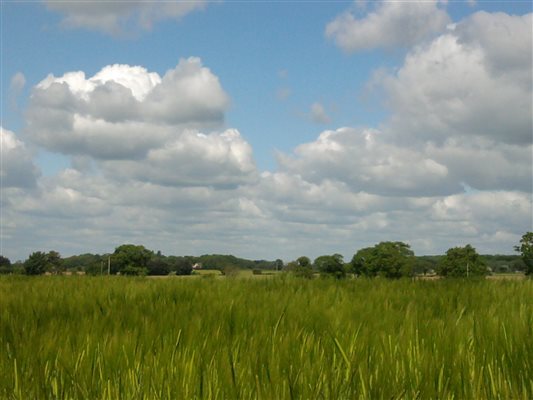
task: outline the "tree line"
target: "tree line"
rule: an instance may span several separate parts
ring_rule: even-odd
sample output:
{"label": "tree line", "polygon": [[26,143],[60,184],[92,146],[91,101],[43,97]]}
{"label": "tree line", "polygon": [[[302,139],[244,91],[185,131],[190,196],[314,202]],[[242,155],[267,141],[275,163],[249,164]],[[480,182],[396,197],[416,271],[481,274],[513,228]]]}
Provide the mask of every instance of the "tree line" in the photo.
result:
{"label": "tree line", "polygon": [[311,278],[315,273],[340,279],[350,274],[357,276],[395,278],[410,277],[418,275],[435,274],[445,277],[474,277],[485,276],[492,272],[505,272],[522,271],[527,275],[533,275],[533,232],[527,232],[522,237],[518,245],[513,248],[521,255],[479,255],[474,247],[470,245],[450,248],[443,256],[416,256],[408,244],[396,241],[381,242],[373,246],[358,250],[349,262],[345,262],[342,255],[338,254],[318,256],[313,262],[305,255],[285,264],[280,258],[274,261],[260,260],[247,260],[230,255],[174,256],[166,256],[148,249],[141,245],[125,244],[117,247],[113,253],[101,255],[95,254],[85,254],[64,258],[56,251],[43,252],[39,251],[30,254],[27,260],[12,264],[8,258],[0,255],[0,274],[21,273],[29,275],[60,274],[66,271],[82,271],[90,275],[107,274],[136,275],[190,275],[193,271],[193,265],[201,268],[220,270],[223,274],[236,269],[251,269],[255,271],[270,270],[282,270],[296,276]]}
{"label": "tree line", "polygon": [[396,241],[380,242],[374,246],[361,249],[355,253],[350,262],[345,263],[342,255],[338,254],[318,257],[313,263],[308,257],[303,256],[287,264],[287,270],[297,276],[311,278],[316,271],[323,275],[341,279],[350,273],[356,276],[395,278],[410,277],[431,273],[444,277],[482,277],[494,272],[506,272],[523,271],[526,275],[533,276],[533,232],[528,232],[522,236],[519,244],[514,248],[521,256],[483,256],[479,255],[474,247],[470,245],[450,248],[443,256],[428,256],[416,257],[408,244]]}
{"label": "tree line", "polygon": [[203,269],[218,270],[224,273],[234,270],[242,269],[259,270],[281,270],[283,266],[283,261],[279,259],[274,261],[260,260],[249,260],[229,255],[220,255],[216,254],[196,256],[165,256],[160,251],[154,252],[141,245],[124,244],[117,247],[112,254],[94,254],[88,253],[62,258],[57,251],[44,252],[38,251],[31,253],[26,260],[13,263],[6,257],[0,255],[0,274],[10,274],[14,273],[31,275],[54,274],[81,272],[91,275],[111,274],[130,275],[190,275],[193,271],[193,266],[198,266]]}

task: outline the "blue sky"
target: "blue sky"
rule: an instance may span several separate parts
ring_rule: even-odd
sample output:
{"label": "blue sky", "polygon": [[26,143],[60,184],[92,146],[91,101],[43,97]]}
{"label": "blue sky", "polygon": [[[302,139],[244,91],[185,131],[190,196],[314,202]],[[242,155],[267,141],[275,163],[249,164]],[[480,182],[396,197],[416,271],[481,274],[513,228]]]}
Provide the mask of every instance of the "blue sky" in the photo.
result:
{"label": "blue sky", "polygon": [[[226,117],[228,126],[237,126],[257,150],[255,154],[259,167],[270,168],[274,167],[273,149],[288,151],[303,141],[311,140],[323,128],[312,123],[306,115],[311,104],[317,101],[330,105],[335,123],[329,125],[377,124],[385,111],[362,98],[365,85],[376,66],[393,66],[402,53],[393,50],[384,54],[380,51],[350,56],[341,53],[324,34],[324,26],[347,7],[347,3],[281,3],[277,2],[249,3],[237,3],[214,4],[179,21],[163,21],[147,32],[137,30],[126,37],[111,38],[104,34],[90,31],[65,29],[60,26],[61,15],[49,11],[40,3],[8,3],[4,5],[4,64],[6,80],[21,70],[25,75],[29,88],[50,73],[58,76],[67,71],[83,70],[88,75],[94,74],[106,65],[118,63],[143,66],[161,74],[174,67],[181,57],[197,56],[218,76],[227,92],[231,94],[232,105]],[[23,122],[4,104],[6,126],[21,127]],[[287,99],[281,101],[277,93],[285,89],[291,91]],[[4,99],[8,96],[9,84],[4,84]]]}
{"label": "blue sky", "polygon": [[[515,84],[525,90],[525,101],[512,91],[506,102],[517,100],[517,109],[524,109],[531,98],[531,56],[516,57],[519,72],[503,63],[510,58],[501,49],[508,49],[512,56],[531,45],[531,2],[267,2],[199,2],[197,9],[180,11],[180,3],[174,3],[180,18],[159,13],[165,3],[154,3],[145,20],[138,19],[140,3],[122,3],[122,11],[89,3],[78,9],[75,3],[2,2],[2,125],[27,153],[36,178],[31,189],[18,184],[4,190],[5,227],[4,242],[13,256],[22,258],[31,247],[24,229],[59,217],[50,210],[57,206],[49,197],[60,189],[75,191],[80,203],[91,200],[102,204],[102,218],[140,205],[95,195],[99,185],[162,184],[161,191],[205,188],[214,204],[206,203],[204,213],[213,213],[213,227],[200,216],[186,222],[199,229],[186,236],[180,233],[181,247],[165,236],[148,244],[172,253],[233,252],[246,256],[291,258],[306,253],[349,252],[374,240],[401,239],[404,232],[395,227],[397,214],[417,207],[405,203],[424,203],[413,217],[425,223],[420,233],[403,235],[419,253],[443,252],[458,236],[460,244],[471,242],[486,251],[509,252],[522,231],[531,228],[531,155],[517,154],[532,145],[527,135],[531,115],[510,116],[500,124],[518,133],[503,137],[482,126],[483,116],[493,114],[501,74],[494,72],[503,64],[506,76],[517,77],[525,70],[525,79]],[[196,57],[217,81],[229,101],[218,106],[223,118],[214,125],[193,125],[204,134],[220,135],[225,129],[237,129],[244,153],[231,153],[235,160],[200,159],[195,171],[221,171],[230,163],[233,169],[214,181],[194,173],[180,181],[163,179],[169,168],[185,169],[178,163],[148,174],[150,156],[126,165],[72,144],[61,144],[51,127],[59,121],[36,119],[36,86],[50,74],[57,78],[74,71],[83,71],[87,80],[108,65],[121,64],[142,67],[161,76],[189,57]],[[436,82],[478,71],[477,56],[484,60],[487,75],[464,93],[459,88],[455,91],[424,82],[418,92],[410,77],[418,73],[408,59],[417,59],[421,64],[436,52],[449,53],[446,37],[452,35],[462,47],[452,50],[466,61],[435,71]],[[455,219],[438,220],[438,204],[460,209],[469,201],[509,203],[509,197],[514,199],[525,223],[509,226],[502,220],[486,226],[469,212]],[[68,221],[87,230],[88,251],[110,251],[105,244],[141,240],[147,233],[139,220],[116,233],[87,226],[87,216],[73,207]],[[81,245],[70,243],[68,226],[54,240],[41,233],[34,238],[39,246],[57,248],[65,254],[81,251]],[[473,159],[486,160],[488,154],[502,162],[501,168],[457,168],[471,150]],[[80,179],[102,179],[91,192],[68,186],[64,174],[76,170]],[[291,203],[302,191],[323,192],[334,189],[336,200],[331,203],[317,198],[307,204]],[[267,199],[262,190],[288,190],[272,177],[298,181],[303,187],[278,198]],[[509,42],[524,41],[516,50],[504,44],[495,51],[493,44],[502,38],[488,27],[505,26]],[[172,138],[145,147],[153,155],[186,137],[175,129]],[[235,221],[240,221],[233,234],[223,241],[198,239],[206,229],[215,237]],[[378,144],[362,153],[358,137],[377,130]],[[379,196],[369,202],[384,207],[358,212],[357,196]],[[485,106],[469,105],[467,97],[484,93],[492,100]],[[437,106],[460,103],[457,121]],[[409,179],[389,181],[389,168],[409,175]],[[431,230],[448,238],[440,243],[429,240],[426,236]],[[99,23],[114,13],[122,20],[121,25]],[[419,167],[438,175],[421,176],[419,181],[411,182]],[[431,106],[422,119],[419,91]],[[373,229],[370,221],[383,219],[390,230]],[[463,187],[472,187],[479,200],[456,198],[469,195]],[[261,221],[255,233],[247,228],[254,215]],[[33,205],[19,206],[35,200],[50,207],[37,211]],[[522,160],[522,167],[506,172],[512,159]],[[237,209],[219,210],[220,201],[237,204]],[[254,162],[254,170],[237,163],[248,157]],[[136,176],[115,175],[117,171],[141,170]],[[264,242],[281,247],[279,252],[265,250]],[[267,233],[272,225],[280,229],[274,239]],[[462,226],[464,237],[453,233],[455,223]],[[171,237],[177,227],[159,227]],[[328,129],[337,133],[332,138],[319,135]],[[91,235],[109,236],[108,240],[90,240]],[[179,215],[184,204],[170,203]],[[154,216],[164,213],[163,207],[153,207]],[[146,119],[142,135],[151,136]],[[179,129],[191,128],[190,122],[180,122]],[[355,158],[377,160],[351,164]],[[422,70],[421,79],[432,75],[428,70]],[[82,171],[80,163],[94,166]],[[292,229],[305,233],[299,239]],[[472,62],[472,69],[458,67]],[[70,110],[74,116],[86,111]],[[322,241],[320,232],[331,238]],[[208,87],[206,104],[211,101]],[[81,138],[79,144],[93,140]]]}

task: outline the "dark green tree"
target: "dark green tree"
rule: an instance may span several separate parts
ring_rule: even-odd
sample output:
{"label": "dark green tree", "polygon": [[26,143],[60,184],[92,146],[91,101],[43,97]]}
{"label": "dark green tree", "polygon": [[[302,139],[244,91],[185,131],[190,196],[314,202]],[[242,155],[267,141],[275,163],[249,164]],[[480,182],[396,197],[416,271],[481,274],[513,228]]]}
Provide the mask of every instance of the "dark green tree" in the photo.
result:
{"label": "dark green tree", "polygon": [[522,259],[525,266],[525,274],[529,276],[533,276],[533,232],[526,232],[522,237],[520,241],[520,245],[515,246],[515,250],[521,253]]}
{"label": "dark green tree", "polygon": [[433,271],[436,269],[437,263],[431,260],[426,258],[422,258],[418,257],[419,258],[415,258],[414,267],[414,272],[417,274],[421,274],[425,275],[431,271]]}
{"label": "dark green tree", "polygon": [[276,259],[274,263],[275,270],[277,271],[281,271],[283,268],[284,264],[282,260],[280,259]]}
{"label": "dark green tree", "polygon": [[376,260],[377,256],[376,255],[377,251],[375,247],[369,247],[358,250],[356,254],[353,257],[350,264],[352,272],[359,276],[368,276],[373,277],[377,275],[379,271],[379,266]]}
{"label": "dark green tree", "polygon": [[171,257],[170,270],[175,271],[177,275],[190,275],[192,272],[192,268],[193,264],[190,258],[186,257],[173,257],[172,259]]}
{"label": "dark green tree", "polygon": [[63,261],[60,255],[57,251],[51,251],[46,254],[47,261],[46,270],[46,271],[51,273],[58,274],[62,272],[64,270],[63,265]]}
{"label": "dark green tree", "polygon": [[332,255],[327,255],[321,256],[314,260],[314,264],[315,268],[324,276],[328,276],[333,277],[337,279],[343,279],[346,275],[346,271],[344,265],[343,256],[339,254]]}
{"label": "dark green tree", "polygon": [[153,254],[154,253],[141,245],[125,244],[116,248],[111,258],[111,273],[115,274],[118,272],[127,275],[145,275],[147,272],[147,265]]}
{"label": "dark green tree", "polygon": [[147,264],[148,275],[156,275],[160,276],[164,275],[168,275],[171,270],[169,260],[168,262],[167,258],[159,255],[157,255],[149,260]]}
{"label": "dark green tree", "polygon": [[12,269],[11,261],[6,257],[0,255],[0,274],[9,274],[13,272],[13,267]]}
{"label": "dark green tree", "polygon": [[381,276],[389,278],[399,278],[413,275],[415,259],[413,252],[408,244],[401,242],[381,242],[373,247],[361,249],[353,256],[351,263],[351,269],[356,275],[363,276]]}
{"label": "dark green tree", "polygon": [[449,277],[478,277],[488,275],[489,272],[487,266],[474,247],[468,244],[464,247],[455,247],[448,250],[438,266],[437,273],[442,276]]}
{"label": "dark green tree", "polygon": [[301,267],[312,267],[311,262],[311,261],[308,257],[304,256],[301,256],[296,260],[297,264]]}
{"label": "dark green tree", "polygon": [[40,275],[45,273],[48,263],[47,254],[38,250],[37,252],[32,253],[24,263],[25,274],[30,275]]}

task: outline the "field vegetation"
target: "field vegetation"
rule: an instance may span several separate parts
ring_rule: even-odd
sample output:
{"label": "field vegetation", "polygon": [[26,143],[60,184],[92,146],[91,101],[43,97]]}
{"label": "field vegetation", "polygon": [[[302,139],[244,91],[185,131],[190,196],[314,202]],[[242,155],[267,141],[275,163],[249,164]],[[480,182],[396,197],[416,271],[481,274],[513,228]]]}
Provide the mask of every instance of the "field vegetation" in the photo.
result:
{"label": "field vegetation", "polygon": [[436,281],[371,279],[301,279],[289,274],[277,274],[265,279],[202,279],[70,276],[29,277],[12,275],[0,277],[0,399],[191,399],[196,398],[289,399],[428,398],[451,399],[532,399],[533,392],[533,281],[444,279]]}

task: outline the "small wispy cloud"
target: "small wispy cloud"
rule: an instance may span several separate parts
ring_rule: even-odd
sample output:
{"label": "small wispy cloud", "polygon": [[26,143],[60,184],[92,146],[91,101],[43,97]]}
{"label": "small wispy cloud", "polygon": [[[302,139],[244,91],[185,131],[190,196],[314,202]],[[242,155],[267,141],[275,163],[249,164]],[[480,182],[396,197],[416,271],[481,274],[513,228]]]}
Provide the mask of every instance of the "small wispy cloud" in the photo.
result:
{"label": "small wispy cloud", "polygon": [[24,74],[18,71],[11,79],[9,89],[9,99],[10,105],[13,109],[17,109],[17,101],[19,96],[24,88],[26,84],[26,80]]}
{"label": "small wispy cloud", "polygon": [[312,120],[312,121],[318,124],[326,124],[332,121],[331,120],[324,107],[321,103],[316,102],[311,105],[310,115]]}
{"label": "small wispy cloud", "polygon": [[280,87],[276,92],[276,97],[280,100],[286,100],[292,93],[291,89],[287,87]]}

